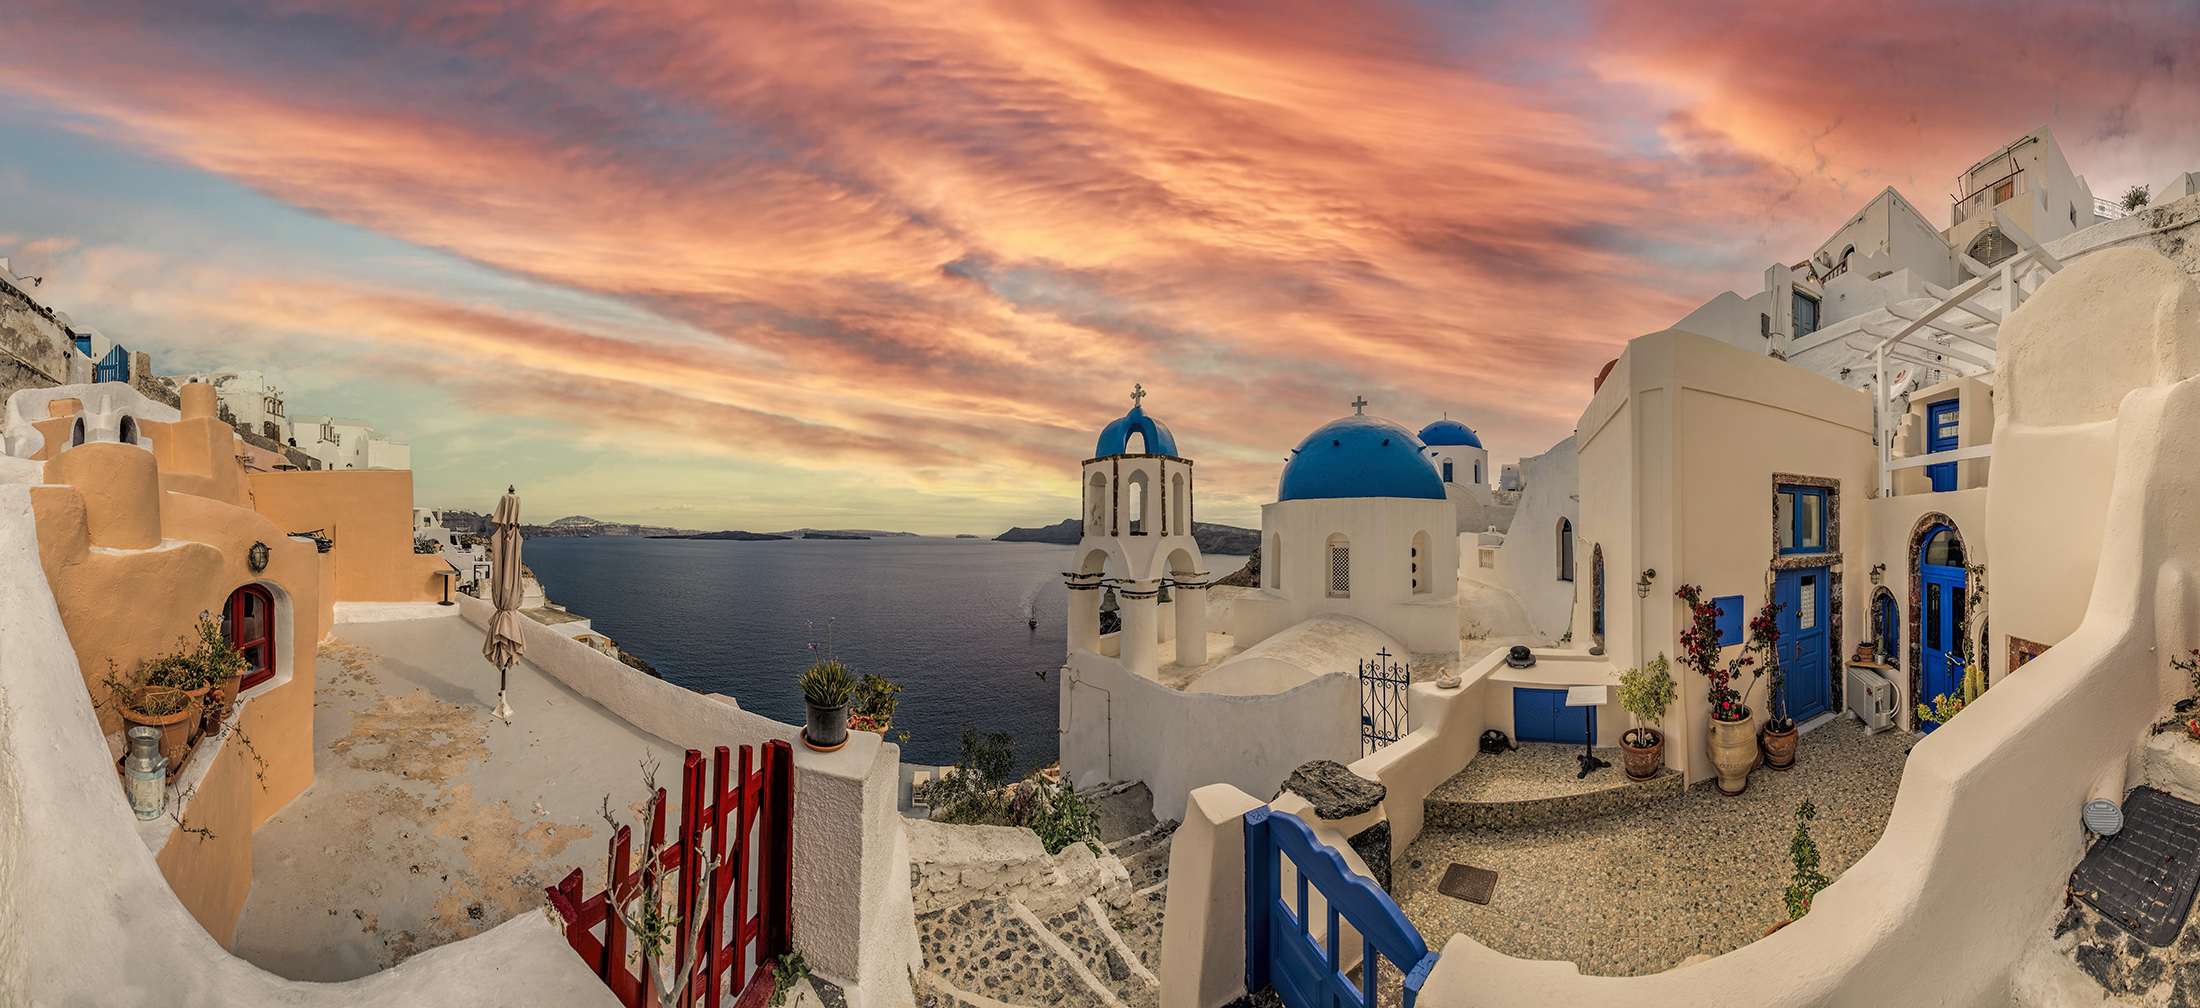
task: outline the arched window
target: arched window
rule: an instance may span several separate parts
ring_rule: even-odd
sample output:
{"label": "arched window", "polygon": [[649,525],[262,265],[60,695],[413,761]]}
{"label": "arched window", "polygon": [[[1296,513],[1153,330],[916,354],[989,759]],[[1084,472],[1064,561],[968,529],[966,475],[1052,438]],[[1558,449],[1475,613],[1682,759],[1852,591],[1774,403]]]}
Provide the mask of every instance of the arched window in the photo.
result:
{"label": "arched window", "polygon": [[1349,540],[1342,533],[1329,536],[1327,543],[1328,564],[1327,573],[1327,597],[1346,598],[1350,596],[1350,553]]}
{"label": "arched window", "polygon": [[1429,568],[1431,538],[1425,530],[1414,535],[1410,549],[1409,566],[1410,586],[1413,594],[1429,594],[1432,589],[1432,580],[1429,575],[1433,573]]}
{"label": "arched window", "polygon": [[1473,483],[1478,484],[1483,483],[1479,459],[1473,465]]}
{"label": "arched window", "polygon": [[1280,535],[1271,534],[1268,539],[1268,549],[1262,559],[1267,586],[1272,589],[1280,589],[1282,580],[1282,565],[1281,561],[1282,543]]}
{"label": "arched window", "polygon": [[82,416],[78,416],[75,420],[71,429],[70,446],[74,447],[84,444],[86,439],[86,425]]}
{"label": "arched window", "polygon": [[1129,535],[1148,535],[1147,521],[1149,480],[1144,470],[1138,470],[1130,477],[1128,491],[1125,501],[1125,509]]}
{"label": "arched window", "polygon": [[236,590],[226,604],[222,621],[231,643],[245,659],[247,664],[238,687],[239,692],[255,687],[276,675],[274,606],[270,592],[257,585],[246,585]]}
{"label": "arched window", "polygon": [[118,440],[122,443],[136,445],[138,441],[138,432],[136,423],[133,417],[125,415],[120,422],[118,433]]}
{"label": "arched window", "polygon": [[1193,532],[1189,514],[1189,504],[1184,473],[1177,473],[1171,479],[1170,492],[1174,510],[1173,531],[1178,534],[1189,535]]}
{"label": "arched window", "polygon": [[1096,472],[1091,477],[1088,487],[1087,512],[1088,516],[1088,534],[1095,535],[1105,534],[1106,528],[1107,487],[1106,477]]}
{"label": "arched window", "polygon": [[1557,580],[1570,582],[1575,580],[1574,541],[1573,529],[1569,519],[1563,517],[1559,520],[1557,532]]}
{"label": "arched window", "polygon": [[1447,483],[1454,482],[1454,460],[1448,458],[1444,458],[1441,465],[1442,471],[1443,481]]}
{"label": "arched window", "polygon": [[1605,626],[1605,578],[1604,559],[1600,544],[1592,548],[1592,628],[1592,643],[1600,647],[1604,644]]}

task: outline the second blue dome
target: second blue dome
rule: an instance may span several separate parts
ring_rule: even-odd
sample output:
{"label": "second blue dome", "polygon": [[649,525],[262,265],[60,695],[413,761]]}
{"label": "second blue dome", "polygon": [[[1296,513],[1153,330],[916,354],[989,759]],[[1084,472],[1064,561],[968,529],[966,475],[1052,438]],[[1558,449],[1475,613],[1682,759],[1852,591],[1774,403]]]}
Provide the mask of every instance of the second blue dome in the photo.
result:
{"label": "second blue dome", "polygon": [[1446,499],[1443,483],[1432,463],[1424,455],[1424,443],[1400,424],[1375,416],[1353,415],[1330,422],[1312,432],[1300,444],[1286,464],[1279,483],[1278,500],[1374,497]]}

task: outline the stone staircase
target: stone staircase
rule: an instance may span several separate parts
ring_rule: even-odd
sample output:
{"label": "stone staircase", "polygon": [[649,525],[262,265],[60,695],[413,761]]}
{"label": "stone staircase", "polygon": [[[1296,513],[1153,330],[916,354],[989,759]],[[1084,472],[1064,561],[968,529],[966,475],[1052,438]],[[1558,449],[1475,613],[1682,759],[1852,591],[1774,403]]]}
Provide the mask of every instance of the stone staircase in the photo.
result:
{"label": "stone staircase", "polygon": [[[1065,871],[1058,884],[1016,888],[917,915],[923,965],[916,986],[918,1008],[1158,1008],[1160,941],[1173,822],[1153,823],[1141,831],[1106,843],[1099,878],[1115,880],[1106,884],[1083,883],[1091,892],[1057,892],[1072,882]],[[1059,856],[1066,864],[1086,861],[1067,849]],[[1130,791],[1121,785],[1110,794],[1102,790],[1101,801]]]}

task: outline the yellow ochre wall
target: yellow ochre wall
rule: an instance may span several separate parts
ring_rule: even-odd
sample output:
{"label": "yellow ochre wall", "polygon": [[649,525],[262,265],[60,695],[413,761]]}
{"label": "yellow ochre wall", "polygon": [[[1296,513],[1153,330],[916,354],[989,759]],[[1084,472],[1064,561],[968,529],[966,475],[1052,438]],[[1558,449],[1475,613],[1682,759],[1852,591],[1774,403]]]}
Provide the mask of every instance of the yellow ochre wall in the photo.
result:
{"label": "yellow ochre wall", "polygon": [[449,568],[439,557],[413,553],[412,504],[412,473],[405,470],[253,472],[249,486],[259,512],[294,533],[320,529],[333,540],[334,584],[338,600],[349,602],[442,601],[442,580],[434,572]]}
{"label": "yellow ochre wall", "polygon": [[[121,718],[104,707],[109,662],[129,673],[150,657],[176,650],[203,611],[218,614],[236,588],[258,582],[276,599],[277,679],[246,697],[239,723],[249,747],[232,738],[215,751],[202,744],[196,758],[213,759],[184,812],[187,825],[212,831],[211,837],[174,830],[156,859],[181,903],[226,947],[251,886],[252,832],[307,787],[314,776],[312,722],[316,647],[332,626],[335,601],[411,601],[438,598],[439,583],[427,573],[442,561],[412,554],[410,472],[269,473],[246,480],[232,429],[216,420],[212,386],[192,385],[182,390],[184,420],[142,425],[154,449],[105,441],[67,447],[68,417],[54,417],[61,448],[46,463],[43,486],[31,488],[41,561],[104,730],[119,737]],[[327,555],[287,534],[325,527],[339,544]],[[254,543],[266,544],[270,558],[263,572],[251,572],[247,558]]]}

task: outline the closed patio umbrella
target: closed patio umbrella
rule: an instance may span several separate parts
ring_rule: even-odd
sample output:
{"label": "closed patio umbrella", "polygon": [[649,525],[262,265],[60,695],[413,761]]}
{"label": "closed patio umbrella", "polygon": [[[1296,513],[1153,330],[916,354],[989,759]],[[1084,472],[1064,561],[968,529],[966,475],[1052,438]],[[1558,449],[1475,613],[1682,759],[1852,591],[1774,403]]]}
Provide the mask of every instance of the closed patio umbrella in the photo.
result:
{"label": "closed patio umbrella", "polygon": [[512,712],[505,700],[506,678],[510,667],[524,651],[522,616],[518,612],[522,597],[520,502],[514,486],[500,499],[491,520],[494,529],[491,539],[492,556],[491,587],[495,611],[489,624],[483,655],[500,670],[497,716],[509,723]]}

